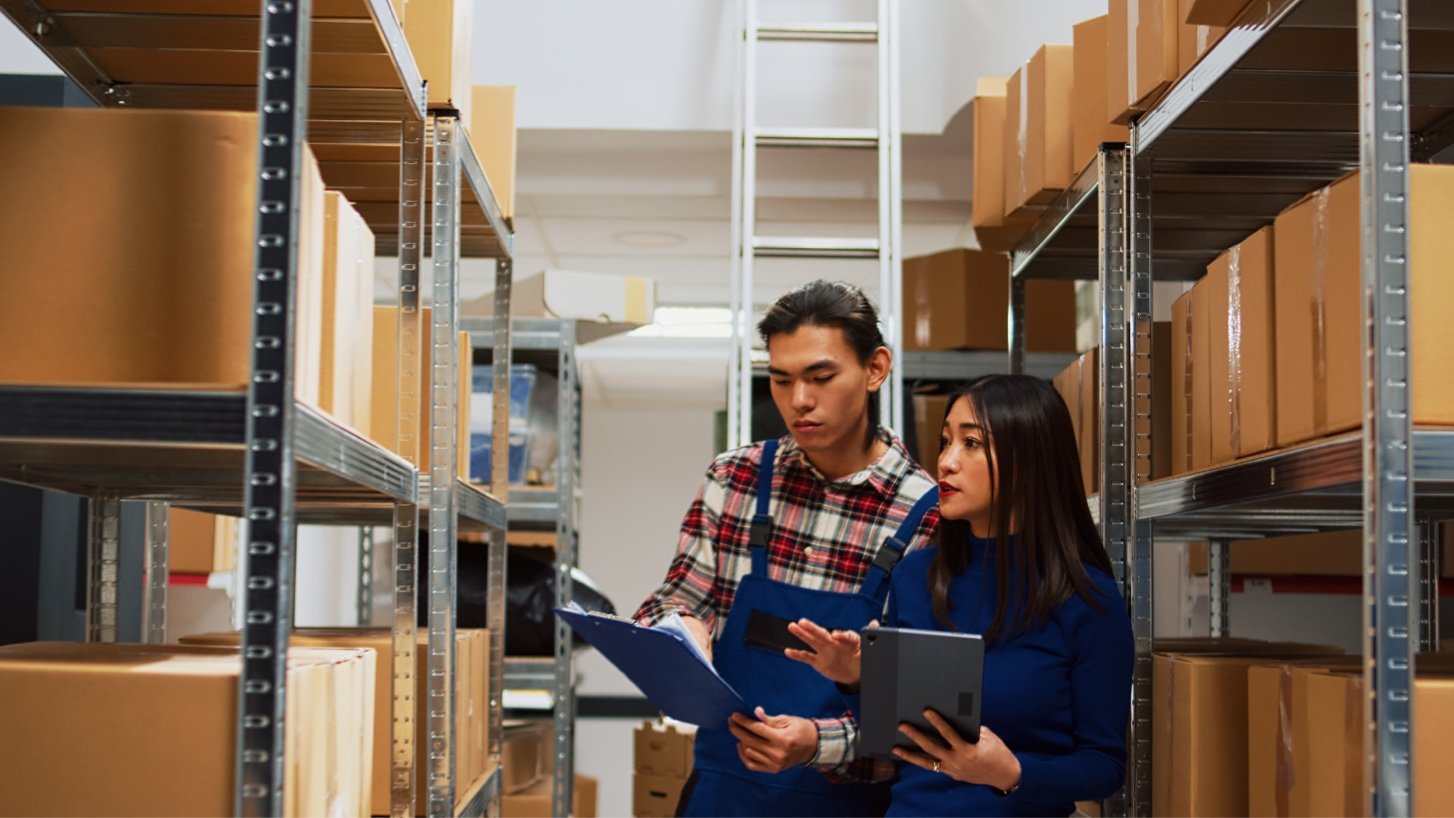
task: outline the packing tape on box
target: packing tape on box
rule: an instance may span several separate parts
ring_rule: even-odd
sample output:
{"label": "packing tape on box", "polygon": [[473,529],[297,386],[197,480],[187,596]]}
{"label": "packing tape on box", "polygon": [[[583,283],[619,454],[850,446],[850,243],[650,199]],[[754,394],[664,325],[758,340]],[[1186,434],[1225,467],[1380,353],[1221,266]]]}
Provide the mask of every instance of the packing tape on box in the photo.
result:
{"label": "packing tape on box", "polygon": [[1362,728],[1364,714],[1361,678],[1344,682],[1355,686],[1354,695],[1344,695],[1344,771],[1344,815],[1351,816],[1362,815],[1368,813],[1368,805],[1363,797],[1363,786],[1364,768],[1362,754],[1364,735]]}
{"label": "packing tape on box", "polygon": [[1139,27],[1139,0],[1126,0],[1127,18],[1127,105],[1132,107],[1138,102],[1137,83],[1138,64],[1137,59],[1137,31]]}
{"label": "packing tape on box", "polygon": [[1029,195],[1026,171],[1028,147],[1028,119],[1029,99],[1028,88],[1030,80],[1030,61],[1026,61],[1020,72],[1017,145],[1018,157],[1018,183],[1017,202],[1005,202],[1006,212],[1013,212]]}
{"label": "packing tape on box", "polygon": [[1240,263],[1241,249],[1240,244],[1228,250],[1228,295],[1227,318],[1229,379],[1228,398],[1230,421],[1230,443],[1233,457],[1237,457],[1241,451],[1240,438],[1240,400],[1242,388],[1242,324]]}
{"label": "packing tape on box", "polygon": [[1291,790],[1296,780],[1295,761],[1291,720],[1292,700],[1292,665],[1284,664],[1280,669],[1278,704],[1278,714],[1275,773],[1275,799],[1277,816],[1288,816]]}
{"label": "packing tape on box", "polygon": [[1327,430],[1327,358],[1326,317],[1326,271],[1328,260],[1328,216],[1330,188],[1326,187],[1313,194],[1314,213],[1311,276],[1311,303],[1314,393],[1313,398],[1314,430],[1316,435],[1321,435]]}
{"label": "packing tape on box", "polygon": [[1193,301],[1195,297],[1190,289],[1187,293],[1188,299],[1185,318],[1186,331],[1183,340],[1185,346],[1183,379],[1184,389],[1183,403],[1185,419],[1184,427],[1185,431],[1184,463],[1179,464],[1182,472],[1191,472],[1193,462],[1192,451],[1194,443],[1194,433],[1192,420],[1194,416],[1192,396],[1194,392],[1193,387],[1193,377],[1195,366],[1193,351],[1194,347],[1193,340],[1196,328],[1194,317]]}

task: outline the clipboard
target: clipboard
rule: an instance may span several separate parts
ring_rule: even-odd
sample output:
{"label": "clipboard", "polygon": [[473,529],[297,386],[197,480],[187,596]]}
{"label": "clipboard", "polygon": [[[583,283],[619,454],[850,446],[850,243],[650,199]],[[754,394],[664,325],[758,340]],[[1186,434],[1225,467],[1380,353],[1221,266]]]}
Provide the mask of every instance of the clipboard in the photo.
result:
{"label": "clipboard", "polygon": [[910,723],[931,737],[939,738],[939,732],[922,716],[926,707],[935,710],[967,740],[976,743],[979,737],[985,646],[981,635],[950,632],[880,627],[861,630],[860,755],[891,760],[895,745],[918,752],[912,741],[897,730],[900,723]]}
{"label": "clipboard", "polygon": [[687,642],[691,636],[661,627],[649,628],[621,618],[558,607],[554,612],[625,675],[651,701],[666,715],[679,721],[709,727],[724,727],[732,713],[750,711],[741,697],[700,654],[696,646]]}

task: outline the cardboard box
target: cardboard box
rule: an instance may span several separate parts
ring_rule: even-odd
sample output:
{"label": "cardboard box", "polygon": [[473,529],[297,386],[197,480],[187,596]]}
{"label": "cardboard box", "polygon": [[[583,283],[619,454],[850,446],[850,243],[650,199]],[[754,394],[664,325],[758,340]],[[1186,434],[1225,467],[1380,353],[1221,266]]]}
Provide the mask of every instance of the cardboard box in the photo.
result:
{"label": "cardboard box", "polygon": [[[1307,741],[1294,743],[1294,735],[1306,736],[1310,715],[1305,704],[1305,693],[1294,697],[1294,670],[1313,670],[1333,667],[1357,668],[1362,661],[1358,656],[1266,660],[1248,667],[1248,688],[1248,816],[1287,816],[1291,814],[1293,780],[1299,767],[1307,769]],[[1306,682],[1306,676],[1299,676],[1296,683],[1301,691]]]}
{"label": "cardboard box", "polygon": [[[399,452],[397,397],[399,380],[393,375],[397,371],[399,308],[390,306],[374,306],[373,311],[372,344],[372,365],[375,383],[371,398],[369,437],[392,451]],[[471,380],[469,362],[473,359],[468,333],[461,332],[458,339],[457,416],[456,470],[461,480],[468,480],[469,456],[469,425]],[[426,384],[414,387],[419,396],[418,467],[422,473],[429,471],[431,460],[431,440],[430,395]],[[420,307],[420,355],[417,370],[425,379],[429,378],[429,358],[432,335],[432,309]]]}
{"label": "cardboard box", "polygon": [[[1361,332],[1362,314],[1359,226],[1360,176],[1354,173],[1291,207],[1277,218],[1275,315],[1278,418],[1277,442],[1281,447],[1361,426],[1362,372]],[[1454,205],[1454,167],[1411,164],[1409,175],[1410,209],[1409,242],[1411,378],[1416,385],[1412,393],[1413,423],[1429,425],[1454,424],[1454,385],[1443,375],[1454,370],[1454,346],[1446,343],[1444,325],[1454,300],[1454,279],[1442,274],[1443,263],[1454,254],[1454,234],[1445,227],[1442,216]],[[1322,316],[1320,333],[1314,316]]]}
{"label": "cardboard box", "polygon": [[1108,120],[1125,124],[1134,116],[1149,109],[1178,77],[1178,44],[1180,21],[1176,0],[1109,0],[1108,41]]}
{"label": "cardboard box", "polygon": [[1172,439],[1172,326],[1170,322],[1154,322],[1152,326],[1151,345],[1151,423],[1150,427],[1151,457],[1151,478],[1155,479],[1172,475]]}
{"label": "cardboard box", "polygon": [[1153,656],[1152,703],[1152,815],[1203,816],[1246,815],[1248,808],[1248,667],[1263,663],[1258,659],[1282,654],[1309,655],[1334,651],[1320,646],[1261,643],[1226,644],[1234,654],[1219,653],[1220,640],[1206,640],[1188,645],[1200,653],[1157,653]]}
{"label": "cardboard box", "polygon": [[932,475],[936,475],[942,427],[948,406],[948,395],[914,395],[913,399],[916,449],[915,454],[920,465]]}
{"label": "cardboard box", "polygon": [[670,818],[676,815],[682,789],[687,779],[667,776],[658,776],[636,773],[633,777],[633,785],[632,814],[641,818]]}
{"label": "cardboard box", "polygon": [[1080,393],[1079,449],[1081,458],[1083,480],[1088,494],[1099,492],[1101,459],[1100,370],[1099,349],[1095,348],[1083,354],[1080,359],[1078,386]]}
{"label": "cardboard box", "polygon": [[[0,193],[18,211],[0,220],[0,246],[5,247],[6,294],[0,301],[0,345],[25,352],[0,359],[0,383],[126,386],[155,385],[243,389],[250,379],[258,122],[256,114],[102,109],[0,108],[0,149],[9,164]],[[308,367],[318,347],[308,345],[318,318],[308,295],[321,272],[321,215],[323,190],[311,151],[304,150],[301,185],[295,383],[297,398],[317,405],[317,380]]]}
{"label": "cardboard box", "polygon": [[1182,20],[1188,23],[1226,27],[1231,25],[1243,9],[1249,4],[1249,0],[1190,0],[1185,3]]}
{"label": "cardboard box", "polygon": [[980,249],[991,251],[1010,251],[1035,224],[1035,216],[1029,213],[1013,218],[1006,215],[1005,148],[1008,77],[980,77],[976,93],[970,104],[973,123],[971,225]]}
{"label": "cardboard box", "polygon": [[[233,814],[239,660],[236,649],[116,644],[31,643],[0,647],[0,695],[28,706],[0,709],[0,726],[7,738],[0,750],[0,761],[10,773],[0,798],[0,816],[91,815],[102,805],[108,815],[224,816]],[[350,748],[364,745],[372,728],[371,695],[375,656],[369,651],[299,650],[290,651],[286,678],[290,689],[284,786],[286,815],[359,815],[366,809],[370,769]]]}
{"label": "cardboard box", "polygon": [[1273,317],[1272,229],[1266,226],[1221,255],[1208,267],[1204,286],[1209,302],[1209,351],[1211,415],[1210,443],[1213,465],[1271,450],[1275,444]]}
{"label": "cardboard box", "polygon": [[427,85],[428,107],[457,109],[463,121],[471,121],[471,93],[470,89],[473,12],[474,3],[469,0],[410,0],[404,24],[404,32],[421,74]]}
{"label": "cardboard box", "polygon": [[1186,21],[1197,0],[1178,0],[1179,37],[1178,42],[1178,74],[1185,75],[1205,53],[1211,49],[1226,31],[1226,24],[1199,24]]}
{"label": "cardboard box", "polygon": [[553,767],[552,760],[554,745],[551,723],[543,721],[514,721],[505,724],[501,748],[502,782],[503,791],[507,794],[521,793],[533,787],[543,779]]}
{"label": "cardboard box", "polygon": [[173,573],[207,574],[235,570],[238,529],[238,518],[228,517],[173,507],[169,509],[168,528],[168,570]]}
{"label": "cardboard box", "polygon": [[1048,44],[1041,47],[1009,80],[1006,97],[1007,107],[1004,136],[1005,158],[1005,212],[1012,216],[1024,216],[1027,208],[1046,205],[1070,184],[1079,168],[1073,167],[1071,132],[1074,63],[1072,46]]}
{"label": "cardboard box", "polygon": [[[927,256],[905,259],[903,273],[903,350],[1008,349],[1009,260],[1004,254],[956,248]],[[1074,352],[1074,282],[1032,280],[1027,282],[1024,313],[1026,350],[1034,352]]]}
{"label": "cardboard box", "polygon": [[325,193],[325,235],[322,271],[323,308],[321,314],[322,342],[320,353],[320,408],[345,425],[357,430],[369,429],[372,385],[372,359],[367,354],[372,344],[372,314],[374,237],[360,215],[343,195],[335,191]]}
{"label": "cardboard box", "polygon": [[1191,292],[1191,317],[1189,329],[1192,352],[1189,373],[1190,386],[1188,396],[1190,408],[1189,442],[1191,465],[1194,471],[1212,466],[1211,430],[1212,426],[1211,366],[1210,354],[1213,325],[1210,291],[1207,281],[1204,277],[1194,285]]}
{"label": "cardboard box", "polygon": [[1075,25],[1073,31],[1074,94],[1072,104],[1072,166],[1077,173],[1096,158],[1101,144],[1107,142],[1129,142],[1128,127],[1111,122],[1108,112],[1107,92],[1108,62],[1108,15],[1103,15]]}
{"label": "cardboard box", "polygon": [[[502,813],[505,818],[550,818],[555,815],[552,803],[551,781],[546,780],[523,792],[505,795],[502,802]],[[575,818],[594,818],[598,813],[598,779],[575,773],[571,815]]]}
{"label": "cardboard box", "polygon": [[[393,634],[388,628],[299,628],[290,637],[290,648],[368,649],[378,656],[371,669],[370,730],[364,759],[371,768],[371,786],[365,802],[371,815],[389,815],[391,802],[393,697]],[[487,761],[472,749],[483,745],[488,729],[488,712],[468,707],[470,700],[489,700],[489,676],[481,672],[476,653],[488,650],[489,632],[481,629],[456,629],[457,670],[455,696],[463,706],[456,711],[456,796],[463,799],[468,783],[478,777]],[[424,776],[428,761],[428,670],[427,631],[420,629],[415,654],[414,724],[416,753],[416,809],[420,815],[427,813],[427,790]],[[240,635],[235,632],[190,635],[182,639],[183,644],[209,646],[238,646]]]}
{"label": "cardboard box", "polygon": [[633,767],[636,773],[652,776],[687,778],[693,769],[695,729],[678,729],[673,725],[648,721],[643,723],[634,730],[633,737],[634,742]]}
{"label": "cardboard box", "polygon": [[[642,277],[554,270],[546,270],[535,274],[517,278],[511,286],[511,313],[512,317],[571,318],[620,329],[652,323],[656,301],[656,285],[654,280]],[[494,296],[492,292],[460,305],[460,315],[488,317],[494,315]],[[591,323],[578,325],[579,332],[589,332]]]}
{"label": "cardboard box", "polygon": [[477,85],[472,87],[472,101],[473,109],[468,130],[469,136],[503,216],[513,220],[514,210],[517,151],[516,106],[516,86]]}
{"label": "cardboard box", "polygon": [[1190,389],[1193,379],[1191,368],[1194,362],[1192,334],[1192,291],[1187,291],[1172,304],[1170,356],[1170,439],[1169,444],[1171,455],[1169,475],[1186,473],[1192,470],[1191,449],[1191,436],[1192,426]]}

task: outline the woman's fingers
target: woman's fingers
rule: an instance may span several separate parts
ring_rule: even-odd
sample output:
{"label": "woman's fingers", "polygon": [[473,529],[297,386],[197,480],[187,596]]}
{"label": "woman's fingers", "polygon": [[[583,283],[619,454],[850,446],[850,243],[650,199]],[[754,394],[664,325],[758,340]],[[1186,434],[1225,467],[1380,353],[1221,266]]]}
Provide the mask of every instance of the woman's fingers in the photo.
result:
{"label": "woman's fingers", "polygon": [[952,725],[935,711],[927,708],[924,713],[926,719],[938,732],[950,748],[956,749],[966,742]]}

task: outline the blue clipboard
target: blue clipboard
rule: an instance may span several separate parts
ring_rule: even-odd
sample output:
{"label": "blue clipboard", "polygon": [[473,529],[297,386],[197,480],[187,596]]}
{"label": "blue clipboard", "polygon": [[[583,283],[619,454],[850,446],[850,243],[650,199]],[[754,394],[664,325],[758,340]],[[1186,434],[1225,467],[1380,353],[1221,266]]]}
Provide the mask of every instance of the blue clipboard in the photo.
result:
{"label": "blue clipboard", "polygon": [[554,612],[634,683],[646,697],[668,716],[679,721],[706,727],[723,727],[733,712],[750,712],[738,693],[677,634],[667,630],[645,627],[623,619],[557,607]]}

